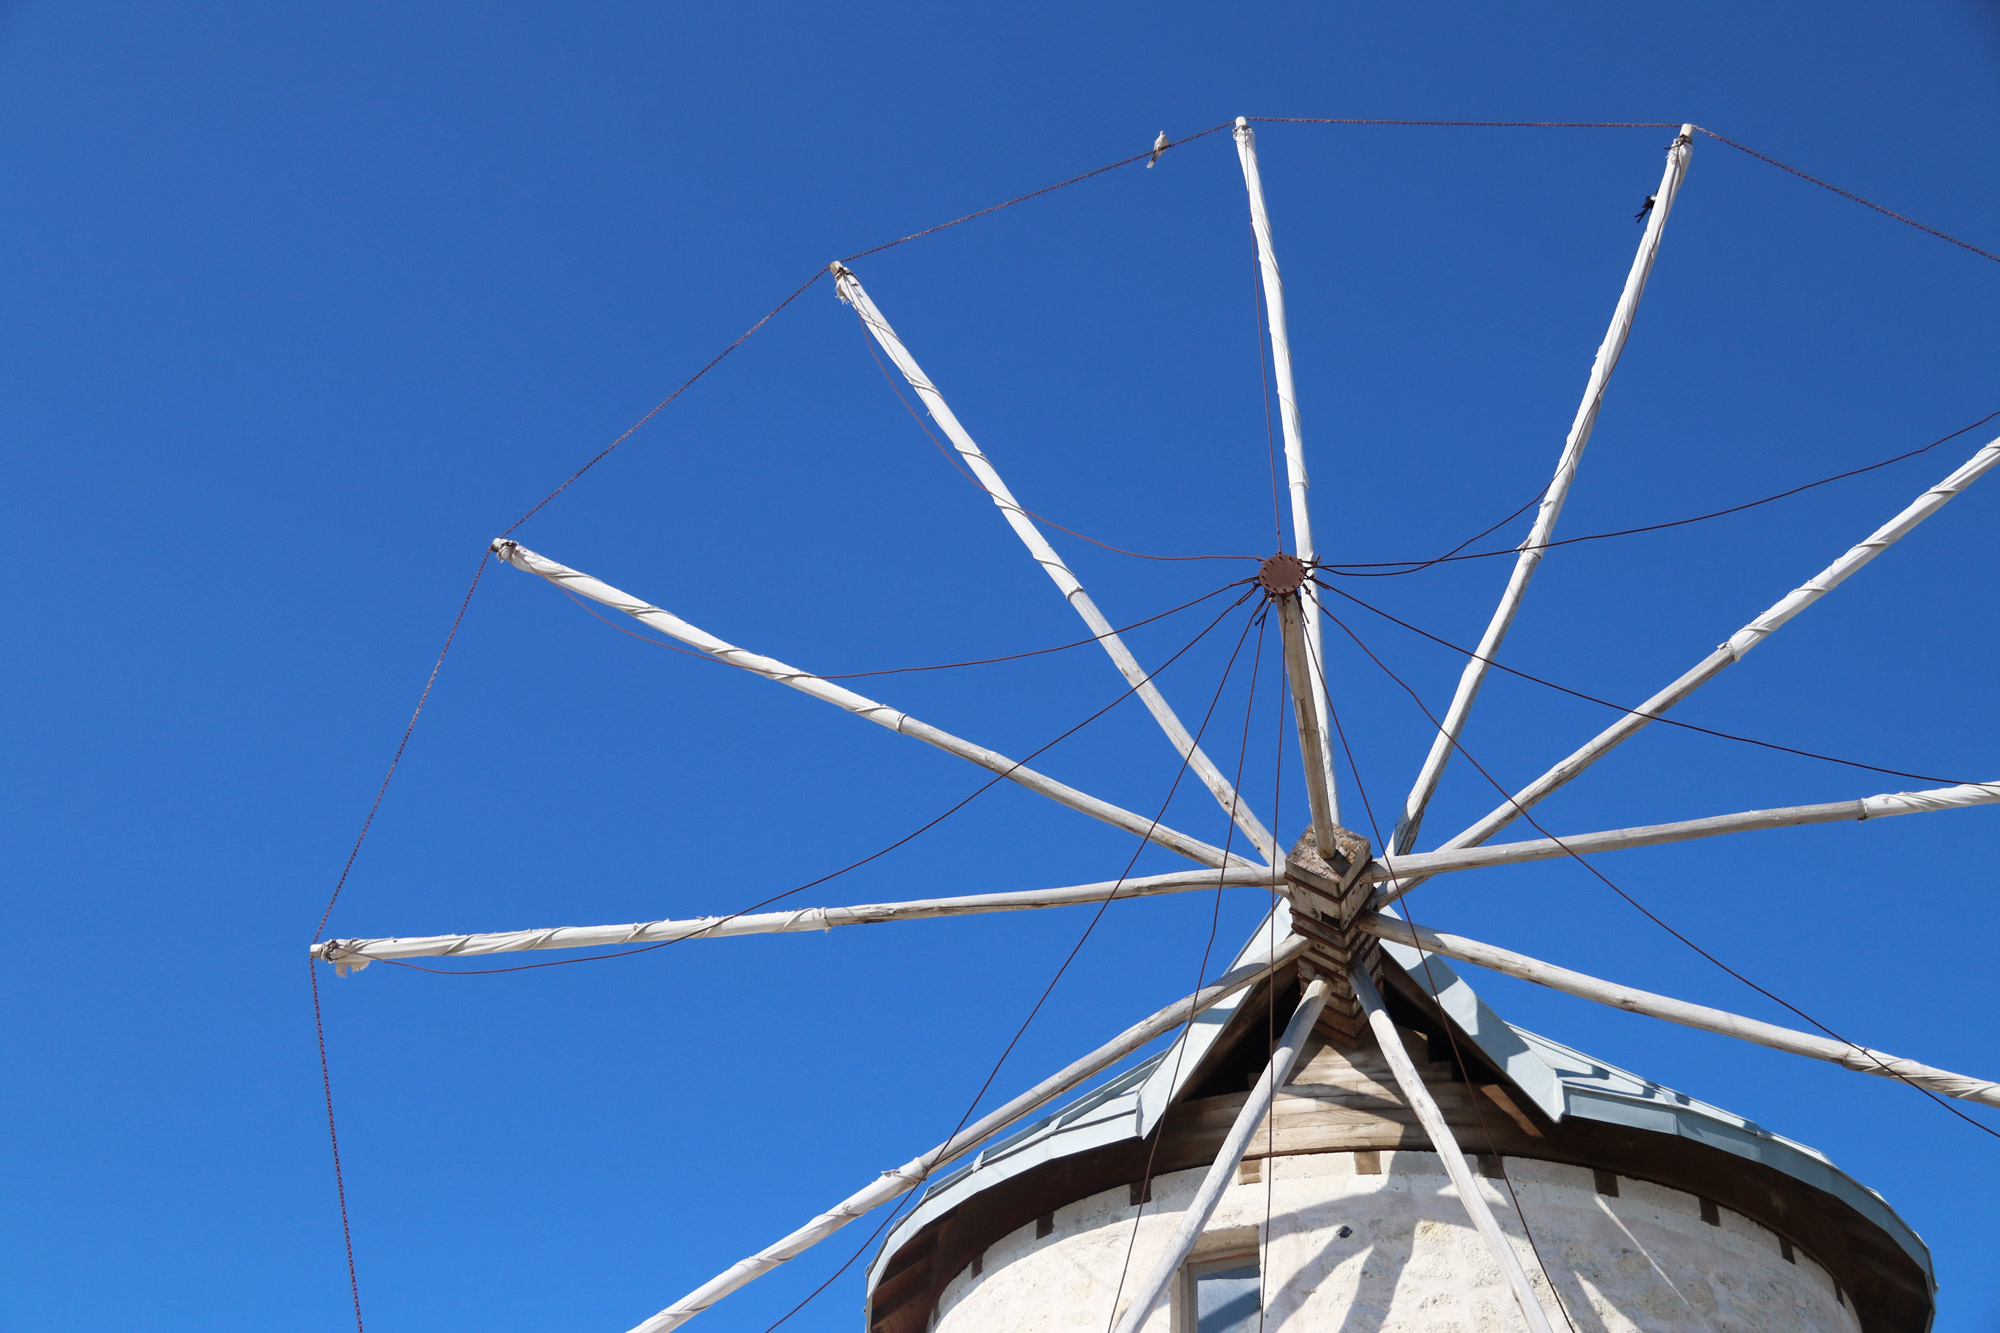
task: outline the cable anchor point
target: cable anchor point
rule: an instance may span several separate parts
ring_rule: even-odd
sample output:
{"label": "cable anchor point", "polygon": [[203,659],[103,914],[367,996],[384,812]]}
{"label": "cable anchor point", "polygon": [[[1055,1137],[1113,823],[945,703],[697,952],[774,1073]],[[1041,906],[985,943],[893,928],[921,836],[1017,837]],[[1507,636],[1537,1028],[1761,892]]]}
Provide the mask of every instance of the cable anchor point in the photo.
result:
{"label": "cable anchor point", "polygon": [[1308,567],[1298,556],[1280,551],[1263,561],[1255,581],[1272,597],[1281,597],[1296,593],[1308,579]]}

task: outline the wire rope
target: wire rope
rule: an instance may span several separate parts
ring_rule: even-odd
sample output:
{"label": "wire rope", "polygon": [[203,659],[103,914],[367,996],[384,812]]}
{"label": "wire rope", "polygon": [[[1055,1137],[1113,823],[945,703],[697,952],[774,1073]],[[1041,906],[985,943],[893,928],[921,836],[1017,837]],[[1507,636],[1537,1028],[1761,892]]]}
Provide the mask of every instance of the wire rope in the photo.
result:
{"label": "wire rope", "polygon": [[1255,332],[1258,349],[1261,395],[1267,439],[1267,452],[1272,492],[1274,527],[1274,550],[1282,550],[1284,544],[1282,510],[1282,496],[1277,463],[1277,450],[1270,398],[1270,368],[1266,338],[1266,317],[1262,279],[1262,259],[1257,247],[1253,226],[1251,254],[1253,295],[1256,319]]}
{"label": "wire rope", "polygon": [[[1619,129],[1636,128],[1680,128],[1680,122],[1610,122],[1398,119],[1247,116],[1250,122],[1366,126]],[[1887,217],[1994,262],[2000,262],[2000,256],[1874,202],[1709,129],[1695,125],[1696,132]]]}
{"label": "wire rope", "polygon": [[[1166,1116],[1164,1107],[1160,1119],[1153,1129],[1139,1188],[1132,1228],[1107,1316],[1107,1333],[1116,1323],[1118,1307],[1150,1193],[1154,1165],[1160,1140],[1164,1135]],[[1257,666],[1260,662],[1265,630],[1265,616],[1259,614],[1251,617],[1259,631],[1237,770],[1236,790],[1240,793],[1242,771],[1247,753],[1249,729],[1254,703]],[[1178,1085],[1185,1055],[1187,1036],[1192,1030],[1196,1016],[1191,1011],[1173,1045],[1174,1063],[1169,1085]],[[1205,977],[1219,917],[1222,886],[1218,883],[1215,916],[1196,982],[1197,991]],[[1234,838],[1236,806],[1232,801],[1230,827],[1225,843],[1225,851]]]}
{"label": "wire rope", "polygon": [[[1576,1326],[1548,1268],[1484,1113],[1475,1088],[1467,1095],[1481,1136],[1485,1142],[1488,1156],[1496,1165],[1499,1176],[1518,1221],[1568,1328],[1576,1333]],[[1323,667],[1309,640],[1305,644],[1308,659],[1354,782],[1377,847],[1387,847],[1349,742],[1339,718]],[[1456,1067],[1470,1076],[1473,1067],[1457,1043],[1455,1025],[1439,1005],[1438,1016]],[[1430,994],[1434,1001],[1441,992],[1432,969],[1431,954],[1418,948]],[[1404,914],[1414,927],[1416,918],[1407,909],[1407,893],[1400,901],[1405,903]]]}
{"label": "wire rope", "polygon": [[[1658,916],[1535,819],[1496,778],[1468,752],[1462,743],[1453,737],[1452,747],[1516,809],[1517,815],[1647,919],[1720,970],[1837,1041],[1868,1057],[1884,1074],[1910,1086],[1953,1115],[1985,1133],[2000,1139],[2000,1131],[1969,1115],[1943,1097],[1917,1083],[1881,1061],[1871,1049],[1855,1043],[1794,1004],[1761,985],[1728,964]],[[1381,660],[1350,627],[1329,612],[1328,616],[1391,681],[1401,688],[1442,735],[1443,725],[1423,702],[1420,695]]]}
{"label": "wire rope", "polygon": [[829,873],[723,916],[684,936],[625,949],[535,963],[489,968],[437,968],[394,959],[373,960],[437,975],[458,976],[491,975],[635,956],[701,937],[742,916],[761,909],[849,873],[900,848],[956,814],[1028,762],[1104,716],[1201,642],[1218,624],[1252,595],[1248,590],[1183,647],[1139,683],[1131,685],[1098,710],[994,776],[945,811],[882,848]]}
{"label": "wire rope", "polygon": [[[1265,1173],[1265,1225],[1260,1240],[1259,1269],[1259,1333],[1263,1333],[1267,1303],[1265,1274],[1267,1269],[1274,1183],[1277,1166],[1275,1154],[1275,1118],[1274,1114],[1267,1125],[1267,1152],[1271,1157],[1271,1166]],[[1277,691],[1277,736],[1274,748],[1273,828],[1281,827],[1283,772],[1286,734],[1292,719],[1288,715],[1286,690]],[[1275,1050],[1277,1033],[1275,1021],[1277,988],[1274,982],[1266,985],[1266,1050]],[[1281,892],[1275,884],[1270,887],[1269,914],[1275,919]],[[1277,944],[1275,931],[1271,931],[1268,958],[1274,964]],[[1276,666],[1283,684],[1285,668],[1281,661]]]}
{"label": "wire rope", "polygon": [[1541,500],[1541,493],[1515,513],[1443,555],[1420,561],[1390,561],[1329,564],[1322,562],[1316,568],[1343,577],[1392,577],[1418,572],[1439,564],[1511,556],[1530,550],[1546,550],[1564,546],[1660,531],[1709,521],[1779,501],[1828,484],[1873,472],[1931,451],[2000,417],[2000,408],[1925,445],[1864,466],[1830,475],[1762,498],[1686,518],[1622,529],[1460,555],[1463,548],[1512,521]]}
{"label": "wire rope", "polygon": [[[1122,627],[1060,645],[982,659],[844,673],[814,673],[822,680],[844,680],[955,669],[997,664],[1057,653],[1092,644],[1165,619],[1190,609],[1252,580],[1246,579],[1232,582],[1190,601]],[[566,587],[563,592],[587,613],[625,635],[688,657],[720,665],[728,665],[712,654],[688,648],[635,631],[597,612],[586,600]]]}
{"label": "wire rope", "polygon": [[[943,1141],[948,1142],[962,1130],[998,1076],[1002,1068],[1045,1005],[1057,985],[1083,949],[1142,855],[1151,844],[1149,837],[1142,838],[1112,889],[1098,904],[1095,912],[1016,1032],[1003,1050],[949,1135]],[[1257,616],[1247,618],[1200,725],[1196,730],[1189,751],[1183,754],[1167,793],[1152,821],[1152,828],[1157,828],[1171,804],[1189,765],[1193,749],[1198,746],[1221,699],[1252,624],[1258,622]],[[859,1258],[889,1224],[890,1219],[885,1218],[872,1235],[829,1277],[788,1313],[764,1331],[770,1333],[824,1291]],[[1225,836],[1224,851],[1226,855],[1233,843],[1235,829],[1233,821]],[[914,1184],[902,1197],[907,1201],[916,1193]],[[1249,597],[1247,592],[1230,610]]]}
{"label": "wire rope", "polygon": [[321,1007],[316,961],[308,955],[308,966],[319,1057],[344,1247],[357,1333],[365,1333],[354,1251],[352,1229],[344,1186],[324,1023]]}
{"label": "wire rope", "polygon": [[1422,629],[1331,584],[1313,580],[1319,586],[1392,623],[1463,656],[1545,688],[1628,715],[1640,717],[1699,734],[1856,769],[1946,785],[1959,785],[1977,781],[1887,768],[1706,727],[1609,701],[1512,667]]}
{"label": "wire rope", "polygon": [[[866,324],[857,308],[857,323],[872,359],[905,410],[943,456],[964,479],[997,503],[999,498],[962,463],[956,452],[939,439],[909,401],[880,358]],[[1192,555],[1166,555],[1145,553],[1122,548],[1090,536],[1029,509],[1010,498],[1008,505],[1029,517],[1088,543],[1125,556],[1161,562],[1173,562],[1258,559],[1253,556],[1212,554]]]}

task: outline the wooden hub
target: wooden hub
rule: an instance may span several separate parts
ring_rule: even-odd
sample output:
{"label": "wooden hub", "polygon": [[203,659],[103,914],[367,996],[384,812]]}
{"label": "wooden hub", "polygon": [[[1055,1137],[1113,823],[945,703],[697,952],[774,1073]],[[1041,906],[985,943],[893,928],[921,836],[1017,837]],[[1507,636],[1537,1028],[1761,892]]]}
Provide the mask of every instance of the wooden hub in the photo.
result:
{"label": "wooden hub", "polygon": [[1378,940],[1353,926],[1354,919],[1365,909],[1371,893],[1364,874],[1372,853],[1367,840],[1345,828],[1335,828],[1335,851],[1331,857],[1322,856],[1310,829],[1287,857],[1286,875],[1294,932],[1310,941],[1303,960],[1324,974],[1333,985],[1319,1026],[1336,1034],[1341,1043],[1351,1049],[1358,1045],[1366,1020],[1349,979],[1349,969],[1358,963],[1373,978],[1379,974],[1381,958]]}

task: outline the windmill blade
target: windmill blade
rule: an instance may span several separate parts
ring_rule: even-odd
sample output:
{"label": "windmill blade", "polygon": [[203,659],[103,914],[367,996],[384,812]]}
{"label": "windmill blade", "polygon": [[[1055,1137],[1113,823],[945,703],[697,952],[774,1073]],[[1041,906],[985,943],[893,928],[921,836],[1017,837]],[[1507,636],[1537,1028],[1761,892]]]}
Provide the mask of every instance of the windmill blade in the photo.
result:
{"label": "windmill blade", "polygon": [[342,974],[368,966],[369,962],[424,957],[466,957],[525,951],[612,947],[753,935],[821,931],[841,927],[1078,905],[1228,887],[1281,887],[1282,872],[1270,867],[1235,866],[1053,888],[847,906],[801,908],[783,911],[605,925],[398,938],[324,940],[311,947],[312,956],[334,964]]}
{"label": "windmill blade", "polygon": [[1308,983],[1266,1066],[1236,1116],[1215,1159],[1209,1167],[1162,1254],[1140,1284],[1115,1327],[1117,1333],[1137,1333],[1173,1281],[1213,1215],[1223,1193],[1234,1178],[1256,1130],[1270,1108],[1278,1088],[1289,1081],[1330,992],[1329,982],[1322,976]]}
{"label": "windmill blade", "polygon": [[1461,735],[1492,658],[1496,657],[1550,540],[1636,316],[1637,308],[1656,258],[1670,210],[1686,175],[1692,144],[1693,127],[1686,124],[1672,144],[1645,231],[1588,378],[1584,394],[1528,538],[1520,548],[1510,578],[1473,657],[1467,661],[1443,721],[1401,813],[1388,852],[1407,852],[1414,844],[1428,804]]}
{"label": "windmill blade", "polygon": [[1492,1213],[1443,1114],[1424,1083],[1367,970],[1356,967],[1351,973],[1352,984],[1379,1046],[1406,1101],[1415,1112],[1469,1216],[1510,1287],[1522,1315],[1532,1333],[1554,1333],[1520,1259]]}
{"label": "windmill blade", "polygon": [[[1245,182],[1266,308],[1287,475],[1295,554],[1309,569],[1317,558],[1308,500],[1309,476],[1304,459],[1301,423],[1297,405],[1282,278],[1274,251],[1254,133],[1245,118],[1238,116],[1233,133]],[[1328,702],[1319,689],[1300,704],[1310,709],[1319,758],[1318,787],[1323,788],[1330,806],[1330,823],[1341,822],[1328,727]],[[1303,619],[1309,659],[1324,664],[1321,614],[1318,589],[1308,583],[1301,591],[1305,606]]]}
{"label": "windmill blade", "polygon": [[[1615,722],[1438,850],[1452,850],[1481,844],[1576,777],[1660,715],[1667,712],[1875,558],[2000,463],[2000,437],[1978,449],[1966,462],[1924,493],[1867,538],[1741,628],[1693,668]],[[1380,902],[1392,901],[1418,886],[1422,879],[1402,880]]]}
{"label": "windmill blade", "polygon": [[1431,931],[1394,917],[1365,912],[1355,923],[1361,930],[1441,956],[1462,961],[1609,1006],[1693,1028],[1734,1037],[1774,1049],[1834,1063],[1854,1071],[1901,1080],[1946,1096],[2000,1107],[2000,1083],[1957,1074],[1830,1037],[1799,1031],[1611,982],[1461,936]]}
{"label": "windmill blade", "polygon": [[1409,890],[1408,880],[1473,869],[1609,851],[1623,850],[1742,832],[1956,809],[2000,802],[2000,782],[1969,784],[1912,792],[1883,794],[1852,800],[1750,811],[1669,823],[1379,859],[1371,863],[1365,873],[1372,882],[1391,881],[1392,888],[1377,891],[1370,904],[1376,911]]}
{"label": "windmill blade", "polygon": [[855,309],[867,330],[884,349],[1028,551],[1091,630],[1191,770],[1270,864],[1282,859],[1274,839],[1238,795],[1233,786],[1198,745],[1077,578],[1019,504],[986,455],[961,424],[932,381],[925,374],[851,270],[836,262],[832,267],[840,297]]}
{"label": "windmill blade", "polygon": [[742,1261],[633,1329],[630,1333],[663,1333],[679,1326],[738,1289],[808,1249],[854,1219],[925,1181],[930,1174],[996,1133],[1157,1038],[1289,962],[1303,952],[1305,940],[1295,937],[1285,941],[1271,958],[1234,969],[1214,983],[1148,1017],[1104,1045],[953,1135],[950,1139],[880,1178],[775,1244]]}
{"label": "windmill blade", "polygon": [[907,735],[962,758],[1073,809],[1130,832],[1204,865],[1250,864],[1247,860],[1061,783],[985,747],[980,746],[812,674],[732,645],[660,608],[503,538],[492,545],[498,558],[565,589],[622,612],[725,663],[791,687],[900,734]]}

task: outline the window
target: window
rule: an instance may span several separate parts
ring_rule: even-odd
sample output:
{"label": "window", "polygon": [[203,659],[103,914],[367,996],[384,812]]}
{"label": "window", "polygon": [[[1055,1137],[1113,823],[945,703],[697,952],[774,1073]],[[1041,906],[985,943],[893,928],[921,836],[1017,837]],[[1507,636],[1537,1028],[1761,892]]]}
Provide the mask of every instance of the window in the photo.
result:
{"label": "window", "polygon": [[1257,1256],[1249,1255],[1190,1265],[1187,1271],[1188,1308],[1193,1316],[1181,1324],[1186,1333],[1256,1333],[1259,1324],[1260,1278]]}

